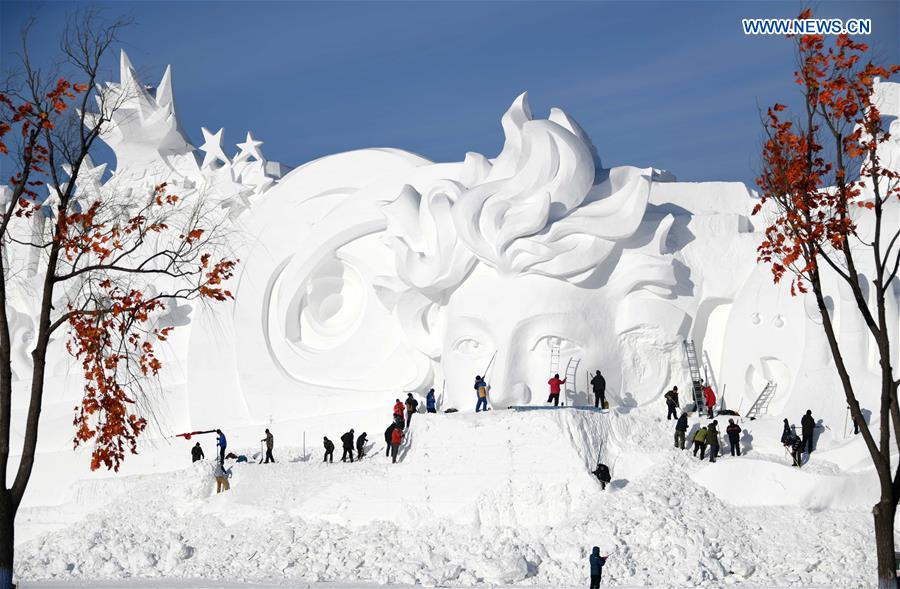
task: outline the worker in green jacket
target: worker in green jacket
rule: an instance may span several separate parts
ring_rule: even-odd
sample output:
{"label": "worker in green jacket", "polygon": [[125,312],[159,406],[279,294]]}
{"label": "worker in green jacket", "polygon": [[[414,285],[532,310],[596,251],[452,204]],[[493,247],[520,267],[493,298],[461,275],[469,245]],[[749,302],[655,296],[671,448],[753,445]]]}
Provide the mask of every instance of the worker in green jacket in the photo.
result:
{"label": "worker in green jacket", "polygon": [[711,425],[707,432],[706,441],[710,451],[710,462],[716,462],[716,458],[718,457],[720,449],[720,443],[717,429],[716,429]]}
{"label": "worker in green jacket", "polygon": [[697,431],[692,438],[694,443],[693,455],[697,456],[698,449],[700,452],[700,461],[704,460],[707,443],[707,434],[708,432],[707,427],[703,426]]}

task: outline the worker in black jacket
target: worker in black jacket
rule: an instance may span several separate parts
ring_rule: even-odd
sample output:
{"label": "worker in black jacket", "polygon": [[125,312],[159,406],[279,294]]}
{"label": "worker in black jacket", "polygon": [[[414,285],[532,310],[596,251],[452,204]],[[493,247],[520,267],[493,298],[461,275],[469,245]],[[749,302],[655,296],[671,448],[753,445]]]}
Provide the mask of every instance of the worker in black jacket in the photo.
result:
{"label": "worker in black jacket", "polygon": [[595,375],[590,382],[594,395],[596,408],[605,408],[606,404],[605,392],[606,386],[606,382],[599,369],[597,370]]}
{"label": "worker in black jacket", "polygon": [[364,455],[364,448],[367,441],[367,433],[363,432],[356,440],[357,459],[361,460]]}
{"label": "worker in black jacket", "polygon": [[384,432],[384,437],[386,444],[386,456],[390,456],[391,442],[393,430],[397,427],[395,423],[392,422]]}
{"label": "worker in black jacket", "polygon": [[801,419],[801,426],[803,447],[809,455],[813,450],[813,441],[814,437],[815,421],[811,414],[811,410],[807,410],[806,414]]}
{"label": "worker in black jacket", "polygon": [[342,435],[340,439],[341,439],[343,448],[343,453],[341,461],[345,462],[348,456],[352,464],[353,460],[354,428]]}
{"label": "worker in black jacket", "polygon": [[323,443],[325,451],[323,462],[333,462],[333,456],[335,447],[332,441],[330,441],[327,437],[323,437]]}

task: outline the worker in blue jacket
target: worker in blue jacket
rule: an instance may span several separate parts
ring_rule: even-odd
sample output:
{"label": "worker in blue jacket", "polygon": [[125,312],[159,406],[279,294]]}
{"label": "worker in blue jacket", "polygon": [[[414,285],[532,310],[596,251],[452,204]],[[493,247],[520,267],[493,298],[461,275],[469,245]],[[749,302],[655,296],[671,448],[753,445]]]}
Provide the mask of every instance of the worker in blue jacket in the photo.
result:
{"label": "worker in blue jacket", "polygon": [[426,409],[427,413],[436,413],[436,406],[435,393],[433,388],[429,390],[426,396]]}
{"label": "worker in blue jacket", "polygon": [[227,443],[226,438],[224,434],[220,429],[216,429],[217,437],[217,446],[219,449],[219,458],[220,464],[224,464],[225,454]]}
{"label": "worker in blue jacket", "polygon": [[484,379],[479,374],[475,380],[474,388],[477,394],[476,412],[483,410],[487,411],[488,407],[487,400],[487,385]]}
{"label": "worker in blue jacket", "polygon": [[590,589],[599,589],[602,573],[602,569],[608,557],[601,556],[599,547],[594,546],[589,558],[590,568]]}

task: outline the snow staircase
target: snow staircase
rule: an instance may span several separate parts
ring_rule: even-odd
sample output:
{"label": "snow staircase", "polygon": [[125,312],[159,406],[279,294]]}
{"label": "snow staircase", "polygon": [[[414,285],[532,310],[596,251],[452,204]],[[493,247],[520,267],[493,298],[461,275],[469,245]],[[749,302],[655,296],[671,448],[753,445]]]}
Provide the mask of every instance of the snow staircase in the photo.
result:
{"label": "snow staircase", "polygon": [[775,382],[769,381],[748,411],[746,415],[747,419],[755,419],[758,417],[767,413],[768,406],[771,400],[774,396],[778,385]]}
{"label": "snow staircase", "polygon": [[693,340],[684,340],[683,344],[692,382],[692,392],[693,398],[697,412],[701,412],[705,409],[705,404],[703,392],[703,386],[697,354]]}
{"label": "snow staircase", "polygon": [[[567,364],[565,379],[565,397],[567,404],[573,404],[577,394],[576,382],[577,376],[577,370],[580,363],[580,358],[570,357]],[[570,398],[573,402],[569,402]]]}

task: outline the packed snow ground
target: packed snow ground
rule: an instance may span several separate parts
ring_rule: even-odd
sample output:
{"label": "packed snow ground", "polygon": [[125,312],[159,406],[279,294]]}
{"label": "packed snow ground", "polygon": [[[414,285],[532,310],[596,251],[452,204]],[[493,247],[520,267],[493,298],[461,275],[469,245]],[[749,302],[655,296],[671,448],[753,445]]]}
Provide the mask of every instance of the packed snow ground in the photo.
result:
{"label": "packed snow ground", "polygon": [[[790,466],[778,442],[781,422],[774,418],[744,423],[749,454],[740,458],[723,457],[714,465],[671,447],[673,423],[660,419],[658,407],[602,413],[591,409],[558,408],[414,416],[409,440],[396,466],[385,457],[382,431],[370,431],[370,454],[359,464],[322,464],[318,447],[304,458],[298,448],[276,448],[277,465],[236,464],[231,491],[216,496],[209,461],[171,472],[86,481],[69,504],[25,509],[20,527],[38,526],[18,548],[16,573],[20,580],[71,583],[118,579],[169,580],[213,579],[303,586],[307,583],[479,586],[489,585],[582,586],[586,578],[587,555],[594,544],[610,555],[603,584],[622,586],[775,586],[870,587],[875,557],[870,510],[878,486],[853,447],[858,440],[820,440],[820,449],[800,472]],[[614,483],[604,492],[590,473],[599,454],[612,469]],[[52,531],[41,534],[41,527],[63,512],[85,514]]]}

